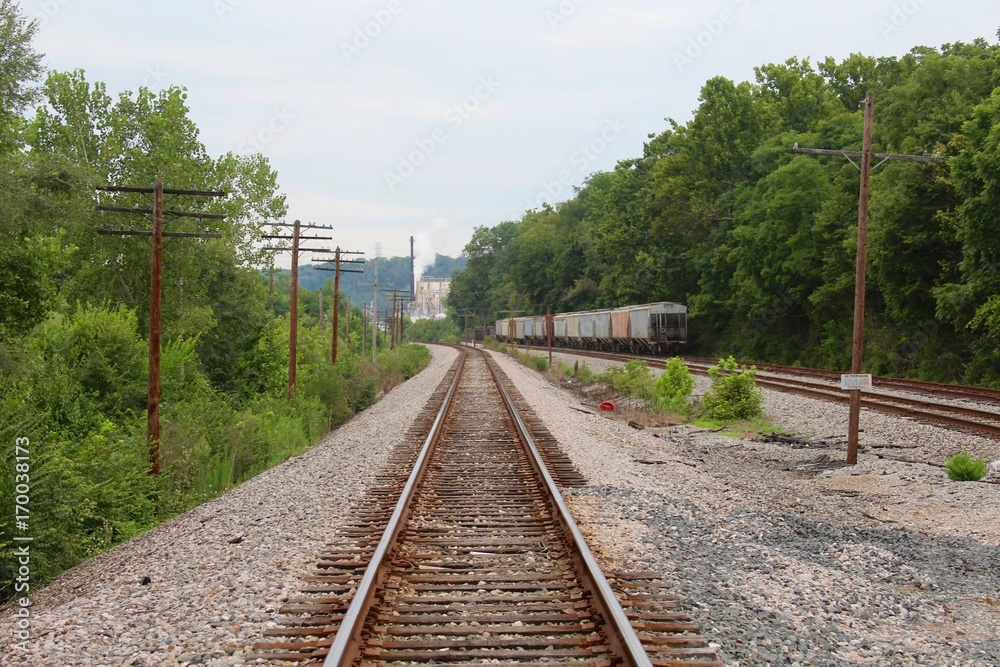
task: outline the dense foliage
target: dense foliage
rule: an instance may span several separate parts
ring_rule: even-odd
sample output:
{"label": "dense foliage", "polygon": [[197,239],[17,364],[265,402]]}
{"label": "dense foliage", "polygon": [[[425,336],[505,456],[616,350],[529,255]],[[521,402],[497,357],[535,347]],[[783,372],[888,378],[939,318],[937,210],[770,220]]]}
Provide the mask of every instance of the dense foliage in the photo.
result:
{"label": "dense foliage", "polygon": [[850,365],[859,171],[845,159],[792,154],[792,146],[860,150],[865,94],[872,90],[876,101],[875,151],[942,156],[942,164],[887,163],[875,170],[872,183],[866,350],[868,372],[1000,384],[1000,217],[1000,46],[980,41],[917,48],[901,58],[852,57],[815,63],[796,58],[756,68],[756,81],[737,83],[718,76],[705,83],[694,118],[650,137],[641,156],[620,162],[612,172],[593,174],[570,201],[526,212],[521,219],[478,228],[465,249],[469,266],[454,277],[450,302],[454,309],[486,308],[492,318],[510,310],[534,315],[666,300],[689,304],[692,352],[846,369]]}
{"label": "dense foliage", "polygon": [[[31,536],[32,587],[71,566],[237,484],[301,451],[351,414],[372,404],[381,392],[427,365],[427,348],[410,345],[381,350],[375,365],[362,351],[360,312],[342,308],[338,365],[331,365],[331,333],[319,333],[318,294],[301,292],[297,392],[288,398],[289,324],[286,286],[284,312],[270,312],[260,239],[262,227],[286,213],[274,172],[263,155],[208,156],[186,105],[184,88],[140,89],[111,96],[103,84],[89,82],[82,71],[49,73],[42,84],[40,58],[30,47],[36,24],[26,21],[11,0],[0,0],[0,417],[0,599],[9,596],[17,560],[11,557],[14,536]],[[146,430],[150,272],[150,245],[144,237],[98,234],[102,228],[150,229],[148,217],[95,210],[95,204],[147,209],[151,201],[142,194],[94,192],[97,185],[147,186],[158,178],[174,189],[222,189],[230,196],[211,202],[188,196],[172,197],[168,209],[226,215],[209,226],[194,218],[167,218],[167,231],[217,230],[220,239],[170,238],[163,252],[160,477],[151,476]],[[24,526],[14,524],[16,496],[30,499]],[[328,322],[331,301],[324,302]]]}

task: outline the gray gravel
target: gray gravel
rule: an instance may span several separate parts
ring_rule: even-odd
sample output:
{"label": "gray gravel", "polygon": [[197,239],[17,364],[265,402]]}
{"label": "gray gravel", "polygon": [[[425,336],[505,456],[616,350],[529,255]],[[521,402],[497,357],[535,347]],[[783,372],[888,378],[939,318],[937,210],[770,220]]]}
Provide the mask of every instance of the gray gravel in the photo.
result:
{"label": "gray gravel", "polygon": [[[593,486],[569,493],[571,506],[589,540],[608,567],[646,565],[662,573],[688,601],[689,608],[727,665],[968,665],[997,667],[1000,657],[1000,485],[950,483],[939,467],[879,458],[890,452],[921,461],[970,438],[943,429],[864,412],[861,465],[803,473],[813,462],[843,460],[842,448],[800,449],[717,436],[690,427],[637,431],[620,420],[577,410],[594,408],[589,402],[560,389],[506,357],[495,356]],[[827,403],[765,391],[765,406],[774,422],[805,435],[843,434],[847,411]],[[1000,459],[997,441],[976,438],[980,453]]]}

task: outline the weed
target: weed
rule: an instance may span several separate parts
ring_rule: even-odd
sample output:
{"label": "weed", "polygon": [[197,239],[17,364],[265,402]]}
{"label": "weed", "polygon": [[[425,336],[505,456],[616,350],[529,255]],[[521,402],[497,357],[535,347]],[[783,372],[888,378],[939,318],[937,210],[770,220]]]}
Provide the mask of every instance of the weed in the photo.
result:
{"label": "weed", "polygon": [[946,461],[945,470],[949,478],[953,481],[979,481],[986,475],[987,467],[985,460],[981,459],[973,460],[964,449],[960,452],[955,454]]}

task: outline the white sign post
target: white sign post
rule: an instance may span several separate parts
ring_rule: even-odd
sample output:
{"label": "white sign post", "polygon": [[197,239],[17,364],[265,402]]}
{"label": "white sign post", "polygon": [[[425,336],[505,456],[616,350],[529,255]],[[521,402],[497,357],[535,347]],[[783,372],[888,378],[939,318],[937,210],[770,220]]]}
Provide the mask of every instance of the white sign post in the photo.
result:
{"label": "white sign post", "polygon": [[841,390],[858,391],[872,388],[872,374],[841,374]]}

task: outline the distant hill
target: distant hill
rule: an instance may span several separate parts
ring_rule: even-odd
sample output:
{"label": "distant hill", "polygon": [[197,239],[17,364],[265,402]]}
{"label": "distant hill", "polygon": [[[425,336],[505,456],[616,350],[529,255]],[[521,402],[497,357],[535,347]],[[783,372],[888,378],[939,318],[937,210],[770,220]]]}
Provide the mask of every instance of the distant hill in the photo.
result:
{"label": "distant hill", "polygon": [[[343,268],[362,269],[365,273],[342,273],[340,286],[342,296],[350,296],[352,304],[371,301],[373,294],[373,287],[359,284],[374,282],[374,261],[369,260],[363,265],[359,264],[346,266]],[[410,257],[392,257],[379,259],[379,282],[387,289],[392,288],[410,290]],[[426,277],[450,278],[454,272],[465,268],[467,261],[465,257],[454,258],[437,253],[434,264],[424,271]],[[299,282],[304,289],[315,290],[328,281],[332,282],[335,274],[331,271],[315,270],[314,265],[299,265]],[[315,265],[332,267],[333,263],[321,264]],[[290,270],[285,270],[281,273],[289,274]]]}

